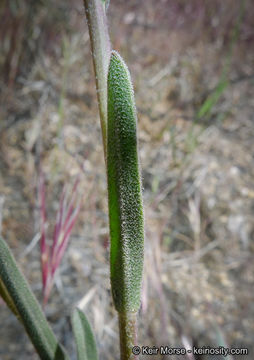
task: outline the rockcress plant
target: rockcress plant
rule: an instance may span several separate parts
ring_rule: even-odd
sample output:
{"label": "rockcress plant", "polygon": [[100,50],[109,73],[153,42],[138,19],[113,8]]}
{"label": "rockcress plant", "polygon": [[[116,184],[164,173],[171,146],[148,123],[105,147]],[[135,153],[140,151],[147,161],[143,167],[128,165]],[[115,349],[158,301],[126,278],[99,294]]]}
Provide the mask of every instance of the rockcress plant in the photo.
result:
{"label": "rockcress plant", "polygon": [[[138,355],[133,354],[132,349],[137,346],[137,322],[136,315],[140,306],[144,251],[144,225],[142,193],[137,144],[137,120],[133,90],[128,69],[120,55],[115,50],[111,52],[106,19],[106,10],[110,1],[98,0],[84,0],[85,9],[89,30],[96,81],[106,168],[107,172],[110,237],[110,262],[111,282],[113,301],[119,317],[121,360],[136,359]],[[62,345],[58,342],[28,284],[21,273],[6,242],[0,237],[0,294],[12,311],[22,323],[39,356],[43,360],[70,360]],[[89,322],[82,311],[75,309],[72,315],[72,326],[77,348],[77,354],[78,360],[97,360],[98,356],[94,337]]]}

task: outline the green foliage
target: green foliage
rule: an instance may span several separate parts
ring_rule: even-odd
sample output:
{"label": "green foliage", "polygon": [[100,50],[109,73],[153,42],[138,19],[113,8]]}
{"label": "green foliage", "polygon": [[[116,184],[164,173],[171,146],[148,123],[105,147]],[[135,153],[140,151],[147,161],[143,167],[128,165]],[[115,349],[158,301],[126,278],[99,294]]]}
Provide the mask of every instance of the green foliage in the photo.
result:
{"label": "green foliage", "polygon": [[9,308],[15,315],[17,317],[19,317],[19,314],[13,301],[10,295],[1,278],[0,279],[0,294],[5,302]]}
{"label": "green foliage", "polygon": [[48,324],[44,315],[27,282],[18,268],[14,258],[11,253],[9,248],[3,239],[0,236],[0,294],[7,303],[10,308],[23,324],[41,359],[46,360],[68,360],[69,358],[61,346],[57,341],[54,334]]}
{"label": "green foliage", "polygon": [[77,347],[78,356],[78,360],[98,360],[98,356],[94,336],[90,325],[84,313],[78,309],[75,309],[72,316],[72,325],[76,343]]}
{"label": "green foliage", "polygon": [[[134,95],[129,72],[124,62],[118,53],[114,51],[111,53],[105,12],[109,4],[109,0],[84,0],[90,36],[95,73],[103,139],[104,153],[107,165],[109,211],[111,246],[111,257],[110,262],[112,291],[114,303],[119,315],[121,359],[130,359],[133,355],[131,351],[136,342],[136,313],[140,306],[140,300],[144,252],[144,225],[142,195],[137,145],[137,120]],[[39,305],[17,265],[6,243],[0,237],[0,294],[6,302],[9,307],[22,323],[41,359],[46,360],[68,360],[69,358],[55,337],[45,318]],[[80,310],[76,309],[73,314],[72,319],[73,330],[77,346],[78,360],[98,360],[96,345],[91,327],[86,317]],[[42,256],[48,255],[45,233],[42,232]],[[65,86],[63,86],[59,108],[60,126],[62,117],[62,98],[64,98]],[[44,279],[48,273],[49,263],[45,262]],[[64,72],[64,83],[67,76]],[[67,219],[71,213],[67,211]],[[70,54],[66,53],[67,61]],[[43,218],[46,219],[43,209]],[[72,229],[67,227],[68,232]]]}
{"label": "green foliage", "polygon": [[197,117],[199,119],[207,115],[209,115],[212,109],[216,104],[220,98],[224,91],[227,87],[228,85],[228,81],[225,79],[221,79],[221,80],[218,84],[215,89],[212,93],[205,101],[198,112]]}
{"label": "green foliage", "polygon": [[221,76],[217,85],[210,95],[206,99],[197,113],[197,120],[200,120],[202,117],[209,116],[213,108],[217,103],[221,97],[228,86],[229,82],[228,77],[231,66],[232,60],[233,50],[236,44],[240,34],[240,27],[242,23],[245,10],[246,1],[245,0],[240,3],[239,8],[239,12],[237,20],[232,30],[231,38],[223,70]]}
{"label": "green foliage", "polygon": [[108,185],[110,230],[111,244],[111,281],[113,298],[116,309],[120,312],[130,311],[137,312],[140,305],[140,296],[143,266],[144,238],[144,228],[141,183],[138,160],[136,126],[137,120],[133,90],[129,72],[124,62],[118,53],[113,51],[111,56],[108,75],[108,117],[107,140],[107,165]]}

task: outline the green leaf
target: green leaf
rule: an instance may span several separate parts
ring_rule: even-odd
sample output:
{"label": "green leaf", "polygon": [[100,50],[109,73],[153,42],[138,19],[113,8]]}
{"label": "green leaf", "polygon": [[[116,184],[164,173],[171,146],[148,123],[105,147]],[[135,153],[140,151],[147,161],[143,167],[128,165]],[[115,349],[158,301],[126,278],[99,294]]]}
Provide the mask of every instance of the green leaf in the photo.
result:
{"label": "green leaf", "polygon": [[58,342],[45,317],[25,278],[20,271],[10,250],[5,241],[0,236],[0,293],[10,308],[23,324],[37,352],[42,360],[69,360],[69,359],[64,350]]}
{"label": "green leaf", "polygon": [[77,347],[78,356],[78,360],[98,360],[96,344],[95,340],[90,324],[87,319],[84,313],[80,309],[75,309],[72,316],[72,325],[76,343]]}
{"label": "green leaf", "polygon": [[109,213],[110,232],[111,244],[110,254],[112,294],[116,310],[120,312],[137,312],[140,306],[140,297],[143,267],[144,247],[144,226],[141,181],[139,167],[137,144],[137,120],[133,89],[128,69],[118,52],[112,51],[108,74],[108,95],[107,162]]}
{"label": "green leaf", "polygon": [[16,316],[17,317],[19,317],[19,315],[15,305],[10,296],[6,288],[1,279],[0,280],[0,294],[5,302],[9,308]]}
{"label": "green leaf", "polygon": [[216,104],[220,98],[224,91],[227,87],[228,85],[228,81],[223,79],[219,82],[219,83],[216,88],[213,92],[205,101],[198,112],[197,116],[198,118],[199,119],[206,115],[208,115]]}

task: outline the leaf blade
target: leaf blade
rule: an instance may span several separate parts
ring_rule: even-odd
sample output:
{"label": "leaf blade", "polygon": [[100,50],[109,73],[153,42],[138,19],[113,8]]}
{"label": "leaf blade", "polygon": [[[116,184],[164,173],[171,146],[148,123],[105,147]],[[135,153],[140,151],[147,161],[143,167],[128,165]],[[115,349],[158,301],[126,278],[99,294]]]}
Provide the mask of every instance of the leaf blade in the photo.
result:
{"label": "leaf blade", "polygon": [[98,360],[98,356],[97,351],[95,339],[90,324],[85,315],[82,311],[76,308],[73,313],[72,318],[72,325],[76,343],[77,346],[78,360]]}
{"label": "leaf blade", "polygon": [[107,132],[108,136],[107,147],[108,200],[109,202],[109,215],[111,246],[110,251],[111,282],[113,299],[117,311],[122,312],[128,311],[137,312],[140,306],[140,299],[143,268],[144,248],[144,222],[143,207],[137,143],[137,120],[133,89],[128,69],[118,52],[112,51],[108,75],[108,123]]}
{"label": "leaf blade", "polygon": [[[37,352],[42,360],[69,360],[69,358],[62,347],[58,342],[45,317],[41,309],[26,280],[20,271],[12,254],[6,242],[0,237],[0,279],[12,302],[15,307],[14,313],[21,321]],[[6,294],[3,298],[6,300]]]}

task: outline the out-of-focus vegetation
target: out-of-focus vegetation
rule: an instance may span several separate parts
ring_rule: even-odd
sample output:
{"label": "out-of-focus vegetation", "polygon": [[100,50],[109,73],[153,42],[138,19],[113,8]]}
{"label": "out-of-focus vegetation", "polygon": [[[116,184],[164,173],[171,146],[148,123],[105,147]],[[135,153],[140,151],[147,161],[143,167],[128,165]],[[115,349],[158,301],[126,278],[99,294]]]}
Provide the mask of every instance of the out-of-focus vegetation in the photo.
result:
{"label": "out-of-focus vegetation", "polygon": [[0,29],[1,33],[0,37],[1,43],[0,47],[1,53],[1,68],[3,72],[5,81],[10,87],[17,80],[18,76],[26,76],[29,72],[36,59],[46,53],[55,56],[59,53],[59,44],[62,40],[63,36],[71,30],[70,17],[70,12],[76,9],[66,2],[46,0],[33,1],[15,0],[8,1],[2,0],[0,11],[1,22]]}

